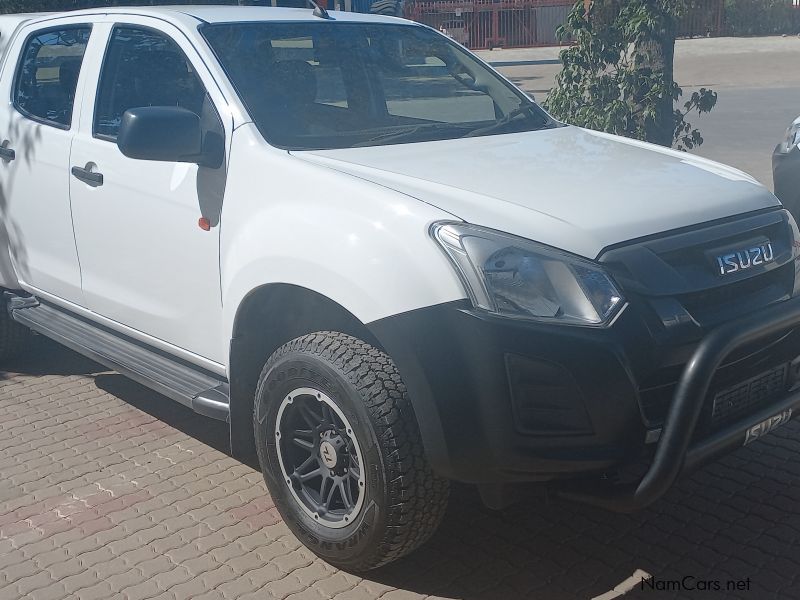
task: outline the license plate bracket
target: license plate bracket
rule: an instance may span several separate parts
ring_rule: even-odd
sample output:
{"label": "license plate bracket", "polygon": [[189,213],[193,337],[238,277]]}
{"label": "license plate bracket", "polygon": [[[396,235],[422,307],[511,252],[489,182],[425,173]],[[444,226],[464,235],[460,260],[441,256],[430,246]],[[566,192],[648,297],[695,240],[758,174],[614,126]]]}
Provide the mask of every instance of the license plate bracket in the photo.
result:
{"label": "license plate bracket", "polygon": [[711,413],[711,425],[715,427],[735,421],[786,391],[789,363],[787,362],[717,392],[713,398]]}

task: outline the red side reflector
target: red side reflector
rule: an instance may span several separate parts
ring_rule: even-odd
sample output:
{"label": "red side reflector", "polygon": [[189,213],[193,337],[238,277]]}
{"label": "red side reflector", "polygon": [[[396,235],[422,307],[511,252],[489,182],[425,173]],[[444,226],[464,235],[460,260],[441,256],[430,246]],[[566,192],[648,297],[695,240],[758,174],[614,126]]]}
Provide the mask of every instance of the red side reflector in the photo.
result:
{"label": "red side reflector", "polygon": [[211,228],[211,223],[208,218],[202,217],[198,220],[198,225],[201,229],[205,231],[209,231]]}

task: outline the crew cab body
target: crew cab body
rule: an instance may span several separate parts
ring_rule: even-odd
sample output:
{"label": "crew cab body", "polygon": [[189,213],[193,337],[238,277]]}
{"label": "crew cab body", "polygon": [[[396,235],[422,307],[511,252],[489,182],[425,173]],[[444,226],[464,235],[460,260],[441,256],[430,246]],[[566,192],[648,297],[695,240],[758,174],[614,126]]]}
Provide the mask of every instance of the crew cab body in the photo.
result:
{"label": "crew cab body", "polygon": [[[664,493],[684,464],[692,465],[752,440],[795,415],[798,361],[797,226],[773,195],[741,171],[684,153],[557,123],[479,60],[422,25],[378,16],[247,7],[175,7],[90,10],[30,18],[8,39],[0,75],[0,198],[2,251],[9,255],[0,275],[12,319],[99,360],[204,414],[229,422],[233,453],[250,456],[258,445],[259,392],[264,362],[287,344],[310,334],[341,332],[389,356],[404,384],[426,457],[435,476],[478,484],[486,491],[521,482],[582,478],[593,485],[573,496],[610,506],[641,507]],[[649,474],[629,488],[595,489],[612,476],[643,463]],[[378,111],[390,126],[361,135],[359,111]],[[432,77],[419,99],[402,91],[416,77]],[[366,64],[380,74],[369,86],[349,71]],[[325,433],[319,461],[345,443]],[[271,96],[272,77],[290,83],[278,98]],[[345,52],[332,41],[340,34],[349,40]],[[197,144],[195,156],[171,150]],[[269,65],[244,60],[269,54]],[[288,393],[277,418],[292,402]]]}

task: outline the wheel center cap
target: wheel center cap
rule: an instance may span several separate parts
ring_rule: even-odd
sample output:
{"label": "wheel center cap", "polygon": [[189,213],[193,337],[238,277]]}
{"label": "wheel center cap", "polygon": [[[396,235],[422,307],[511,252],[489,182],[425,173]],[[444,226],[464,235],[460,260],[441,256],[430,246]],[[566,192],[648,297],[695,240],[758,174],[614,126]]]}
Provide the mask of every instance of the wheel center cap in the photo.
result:
{"label": "wheel center cap", "polygon": [[326,440],[321,442],[320,447],[320,456],[323,463],[328,469],[332,469],[338,464],[338,458],[336,449],[332,443]]}

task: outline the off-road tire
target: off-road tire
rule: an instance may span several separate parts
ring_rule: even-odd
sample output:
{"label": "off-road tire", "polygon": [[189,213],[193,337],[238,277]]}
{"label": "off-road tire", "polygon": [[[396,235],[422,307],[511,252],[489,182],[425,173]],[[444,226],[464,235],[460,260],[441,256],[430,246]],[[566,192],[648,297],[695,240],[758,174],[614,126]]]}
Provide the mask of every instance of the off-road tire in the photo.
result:
{"label": "off-road tire", "polygon": [[[450,483],[434,474],[425,455],[417,422],[403,382],[392,360],[384,353],[364,341],[339,332],[322,331],[295,339],[276,350],[262,370],[255,395],[254,424],[258,455],[267,486],[278,510],[293,533],[309,548],[332,565],[354,572],[366,571],[389,563],[411,552],[430,538],[440,523],[447,506]],[[282,473],[275,434],[279,406],[288,393],[298,388],[314,388],[327,395],[346,414],[364,457],[366,477],[364,503],[349,525],[336,529],[324,526],[310,517],[293,494]]]}
{"label": "off-road tire", "polygon": [[15,357],[24,351],[30,337],[30,332],[27,328],[12,320],[7,311],[5,300],[0,299],[0,361],[5,361]]}

